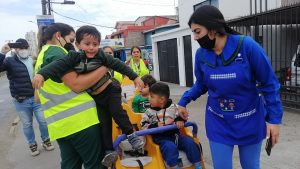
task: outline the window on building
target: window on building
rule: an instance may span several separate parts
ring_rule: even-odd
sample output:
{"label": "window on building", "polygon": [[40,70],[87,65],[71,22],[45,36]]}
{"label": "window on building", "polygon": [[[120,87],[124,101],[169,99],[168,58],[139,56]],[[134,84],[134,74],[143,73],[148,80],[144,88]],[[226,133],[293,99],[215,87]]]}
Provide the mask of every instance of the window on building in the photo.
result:
{"label": "window on building", "polygon": [[195,5],[194,6],[194,11],[198,9],[200,7],[206,5],[211,5],[211,0],[208,0],[204,1]]}

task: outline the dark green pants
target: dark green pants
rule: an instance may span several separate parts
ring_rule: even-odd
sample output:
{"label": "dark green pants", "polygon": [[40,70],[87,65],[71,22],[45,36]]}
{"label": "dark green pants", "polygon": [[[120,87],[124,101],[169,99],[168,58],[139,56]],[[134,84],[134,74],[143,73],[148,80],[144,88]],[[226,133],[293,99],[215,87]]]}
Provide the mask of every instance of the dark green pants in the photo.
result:
{"label": "dark green pants", "polygon": [[90,127],[77,133],[71,135],[57,140],[58,144],[60,148],[61,156],[61,169],[81,169],[83,165],[85,169],[98,169],[102,168],[101,162],[102,152],[100,133],[100,128],[99,124]]}

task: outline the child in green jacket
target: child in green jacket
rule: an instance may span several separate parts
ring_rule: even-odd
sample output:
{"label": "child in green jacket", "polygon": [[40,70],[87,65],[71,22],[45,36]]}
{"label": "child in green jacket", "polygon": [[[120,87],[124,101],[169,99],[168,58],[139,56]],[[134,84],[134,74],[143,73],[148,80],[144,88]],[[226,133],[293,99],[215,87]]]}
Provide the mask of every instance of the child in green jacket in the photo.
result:
{"label": "child in green jacket", "polygon": [[149,98],[149,89],[155,82],[156,84],[156,79],[151,75],[147,74],[149,75],[144,75],[141,79],[144,83],[145,87],[139,91],[141,93],[134,97],[134,98],[132,102],[132,108],[135,113],[143,113],[147,110],[146,109],[150,108]]}

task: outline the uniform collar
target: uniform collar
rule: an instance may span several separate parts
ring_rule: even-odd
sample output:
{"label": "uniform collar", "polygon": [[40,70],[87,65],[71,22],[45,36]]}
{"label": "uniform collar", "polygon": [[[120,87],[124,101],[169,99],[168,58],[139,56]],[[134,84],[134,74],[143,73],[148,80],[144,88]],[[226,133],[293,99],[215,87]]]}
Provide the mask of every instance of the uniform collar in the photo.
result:
{"label": "uniform collar", "polygon": [[221,57],[222,61],[222,64],[225,66],[231,63],[236,57],[240,49],[240,47],[239,42],[243,40],[243,36],[239,35],[232,35],[230,34],[227,39],[226,43],[222,52],[220,55],[221,56],[217,56],[212,50],[208,50],[203,48],[201,50],[201,58],[203,62],[212,67],[216,67],[217,57],[220,57]]}

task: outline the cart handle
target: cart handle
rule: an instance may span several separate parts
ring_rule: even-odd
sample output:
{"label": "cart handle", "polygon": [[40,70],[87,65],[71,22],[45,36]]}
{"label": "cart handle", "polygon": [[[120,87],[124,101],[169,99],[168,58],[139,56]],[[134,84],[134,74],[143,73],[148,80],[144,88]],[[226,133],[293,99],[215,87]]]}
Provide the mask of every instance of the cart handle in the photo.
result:
{"label": "cart handle", "polygon": [[[174,125],[169,125],[153,128],[137,131],[134,133],[138,136],[142,136],[147,135],[160,133],[168,131],[177,129],[177,127],[174,123]],[[120,143],[128,138],[127,137],[125,134],[121,134],[123,135],[118,136],[116,140],[114,141],[113,146],[115,151],[117,151],[117,149]],[[184,127],[188,127],[191,126],[193,127],[192,132],[194,136],[196,136],[198,131],[198,128],[195,122],[192,122],[188,121],[190,122],[185,122]]]}

